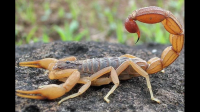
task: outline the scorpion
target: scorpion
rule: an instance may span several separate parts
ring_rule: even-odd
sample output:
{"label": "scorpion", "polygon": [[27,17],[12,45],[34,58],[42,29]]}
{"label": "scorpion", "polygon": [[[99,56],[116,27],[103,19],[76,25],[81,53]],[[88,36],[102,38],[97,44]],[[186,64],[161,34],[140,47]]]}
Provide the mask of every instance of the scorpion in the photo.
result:
{"label": "scorpion", "polygon": [[178,20],[174,16],[171,12],[155,6],[150,6],[135,10],[129,15],[124,24],[127,31],[131,33],[137,33],[138,37],[137,43],[140,37],[140,31],[135,21],[137,20],[144,23],[153,24],[161,22],[164,26],[164,27],[170,34],[169,38],[172,45],[166,48],[161,55],[161,58],[156,57],[152,58],[147,62],[135,56],[129,54],[125,54],[119,57],[111,57],[97,58],[82,60],[78,60],[73,56],[60,59],[48,58],[43,59],[34,61],[23,62],[19,62],[20,66],[34,67],[39,68],[43,68],[49,70],[49,74],[48,75],[49,79],[57,79],[63,83],[59,85],[55,84],[45,85],[36,90],[25,91],[23,90],[16,90],[16,95],[20,97],[35,99],[48,99],[50,100],[58,98],[62,96],[67,92],[69,92],[76,84],[80,84],[84,85],[78,90],[79,91],[62,99],[57,103],[59,104],[68,99],[76,97],[82,94],[91,86],[99,86],[108,84],[112,82],[115,84],[106,95],[104,99],[108,104],[110,101],[108,98],[120,84],[119,80],[125,80],[133,78],[131,77],[143,76],[146,80],[148,89],[149,89],[151,100],[161,104],[161,101],[154,97],[149,77],[149,74],[153,74],[162,70],[174,62],[178,57],[183,47],[184,43],[184,32],[182,27]]}

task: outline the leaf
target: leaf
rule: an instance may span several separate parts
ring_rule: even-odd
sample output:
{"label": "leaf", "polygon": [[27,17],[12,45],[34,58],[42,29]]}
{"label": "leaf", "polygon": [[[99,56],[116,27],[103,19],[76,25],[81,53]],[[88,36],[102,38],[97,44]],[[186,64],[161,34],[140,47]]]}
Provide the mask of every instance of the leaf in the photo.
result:
{"label": "leaf", "polygon": [[73,32],[71,32],[69,27],[70,27],[67,22],[65,22],[64,27],[64,29],[66,41],[72,41],[73,40],[72,36],[73,38]]}
{"label": "leaf", "polygon": [[15,44],[19,46],[22,45],[22,40],[17,41],[19,42],[15,42]]}
{"label": "leaf", "polygon": [[88,30],[85,30],[81,32],[76,36],[75,37],[75,41],[80,41],[84,36],[88,34]]}
{"label": "leaf", "polygon": [[68,39],[65,37],[65,33],[64,30],[57,26],[52,27],[54,28],[59,35],[62,41],[66,41]]}
{"label": "leaf", "polygon": [[76,30],[78,29],[79,23],[75,20],[74,20],[70,23],[69,27],[69,31],[72,33]]}
{"label": "leaf", "polygon": [[38,42],[40,40],[38,38],[34,37],[33,39],[34,43]]}
{"label": "leaf", "polygon": [[48,43],[49,42],[49,38],[47,34],[44,33],[42,39],[44,43]]}
{"label": "leaf", "polygon": [[26,42],[29,43],[32,36],[33,36],[37,29],[36,25],[35,28],[34,26],[28,34],[26,38]]}
{"label": "leaf", "polygon": [[62,7],[60,8],[59,8],[58,12],[58,16],[61,18],[63,18],[65,13],[65,11],[63,7]]}
{"label": "leaf", "polygon": [[118,23],[116,29],[117,38],[120,43],[124,43],[125,41],[125,39],[123,37],[123,32],[122,31],[123,27],[122,23]]}

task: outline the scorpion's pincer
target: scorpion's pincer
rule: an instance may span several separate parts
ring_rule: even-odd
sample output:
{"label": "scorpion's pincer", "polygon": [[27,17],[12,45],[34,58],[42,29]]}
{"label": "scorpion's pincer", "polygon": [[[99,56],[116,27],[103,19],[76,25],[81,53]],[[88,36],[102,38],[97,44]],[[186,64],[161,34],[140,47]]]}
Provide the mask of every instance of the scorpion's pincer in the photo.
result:
{"label": "scorpion's pincer", "polygon": [[[41,88],[42,89],[32,90],[30,91],[16,90],[16,93],[17,91],[16,95],[21,97],[35,99],[55,99],[59,97],[64,95],[66,93],[66,89],[61,85],[52,84],[50,85],[46,85]],[[34,95],[31,95],[32,94]]]}

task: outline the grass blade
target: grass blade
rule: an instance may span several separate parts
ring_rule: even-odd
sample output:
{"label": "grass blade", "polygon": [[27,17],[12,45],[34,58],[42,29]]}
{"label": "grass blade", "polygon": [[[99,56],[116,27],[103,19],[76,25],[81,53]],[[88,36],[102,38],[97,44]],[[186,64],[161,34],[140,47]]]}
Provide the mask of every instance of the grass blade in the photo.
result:
{"label": "grass blade", "polygon": [[36,25],[35,28],[34,26],[28,34],[26,38],[26,42],[29,43],[30,41],[37,29]]}

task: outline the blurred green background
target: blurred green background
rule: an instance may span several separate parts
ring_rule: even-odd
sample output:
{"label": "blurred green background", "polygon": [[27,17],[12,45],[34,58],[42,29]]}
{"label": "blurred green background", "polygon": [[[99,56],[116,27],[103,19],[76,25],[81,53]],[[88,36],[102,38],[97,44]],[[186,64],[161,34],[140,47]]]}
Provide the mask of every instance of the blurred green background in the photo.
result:
{"label": "blurred green background", "polygon": [[[69,41],[105,41],[115,43],[120,43],[128,45],[133,45],[137,39],[137,34],[132,34],[127,32],[124,27],[124,22],[130,13],[139,8],[150,6],[158,6],[164,9],[171,11],[184,27],[184,0],[91,0],[93,1],[85,0],[16,0],[15,3],[16,7],[15,14],[15,44],[18,45],[26,44],[40,41],[46,43],[51,42],[56,40]],[[147,24],[136,21],[141,31],[141,40],[136,44],[141,44],[151,42],[155,42],[163,44],[169,43],[169,33],[166,31],[161,23],[155,24]]]}

